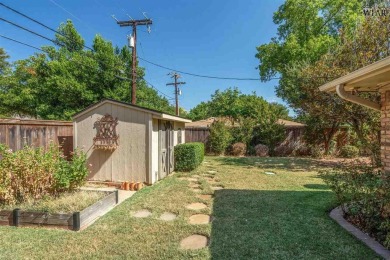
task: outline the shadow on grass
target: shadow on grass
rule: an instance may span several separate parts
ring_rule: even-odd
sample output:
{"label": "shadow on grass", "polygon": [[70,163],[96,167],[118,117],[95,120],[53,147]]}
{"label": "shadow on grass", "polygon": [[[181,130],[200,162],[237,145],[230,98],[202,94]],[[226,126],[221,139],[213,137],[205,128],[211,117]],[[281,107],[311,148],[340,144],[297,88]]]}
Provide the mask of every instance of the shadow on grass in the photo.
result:
{"label": "shadow on grass", "polygon": [[215,192],[213,207],[213,217],[210,250],[212,259],[341,259],[371,259],[376,257],[371,251],[348,235],[328,217],[328,211],[335,206],[333,193],[326,191],[262,191],[225,189]]}
{"label": "shadow on grass", "polygon": [[304,187],[308,189],[324,190],[329,190],[329,187],[325,184],[305,184]]}
{"label": "shadow on grass", "polygon": [[257,167],[262,168],[296,172],[301,171],[317,171],[326,167],[332,167],[336,165],[332,163],[315,160],[311,158],[305,158],[283,157],[218,157],[214,159],[222,164],[226,165],[230,165],[246,167]]}

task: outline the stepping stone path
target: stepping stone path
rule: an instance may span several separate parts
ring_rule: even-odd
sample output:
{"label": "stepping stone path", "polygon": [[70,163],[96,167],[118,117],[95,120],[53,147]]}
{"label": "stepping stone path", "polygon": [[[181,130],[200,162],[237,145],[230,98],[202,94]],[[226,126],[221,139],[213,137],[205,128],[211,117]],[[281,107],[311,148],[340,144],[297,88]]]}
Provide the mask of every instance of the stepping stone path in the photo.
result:
{"label": "stepping stone path", "polygon": [[174,221],[172,220],[176,219],[177,215],[169,212],[164,212],[160,217],[159,219],[165,221]]}
{"label": "stepping stone path", "polygon": [[133,217],[140,218],[145,218],[151,216],[152,214],[149,210],[145,209],[141,209],[143,210],[140,210],[132,214]]}
{"label": "stepping stone path", "polygon": [[198,195],[197,197],[204,200],[209,200],[213,198],[213,196],[209,194],[200,194],[202,195]]}
{"label": "stepping stone path", "polygon": [[188,205],[187,204],[186,208],[192,210],[199,210],[207,208],[207,205],[203,203],[192,203]]}
{"label": "stepping stone path", "polygon": [[224,188],[221,186],[212,186],[211,189],[214,190],[221,190]]}
{"label": "stepping stone path", "polygon": [[201,235],[192,235],[184,239],[180,242],[180,248],[186,250],[192,250],[201,249],[207,247],[209,239],[205,236]]}
{"label": "stepping stone path", "polygon": [[191,188],[192,191],[198,193],[202,192],[202,189],[198,188]]}
{"label": "stepping stone path", "polygon": [[188,187],[193,188],[199,188],[200,187],[199,184],[194,183],[190,183],[188,186]]}
{"label": "stepping stone path", "polygon": [[197,215],[192,215],[189,219],[189,223],[192,224],[196,225],[197,224],[209,224],[211,221],[211,217],[210,215],[202,214],[195,214]]}

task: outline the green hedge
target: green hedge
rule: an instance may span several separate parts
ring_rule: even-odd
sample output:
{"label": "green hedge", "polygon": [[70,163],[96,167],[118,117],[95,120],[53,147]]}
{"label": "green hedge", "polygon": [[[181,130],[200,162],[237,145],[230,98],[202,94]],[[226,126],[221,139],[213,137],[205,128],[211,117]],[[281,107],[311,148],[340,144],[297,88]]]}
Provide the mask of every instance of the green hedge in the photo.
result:
{"label": "green hedge", "polygon": [[202,143],[195,142],[193,143],[188,143],[182,144],[175,146],[174,150],[175,158],[175,170],[178,171],[190,171],[195,169],[200,165],[204,158],[204,144]]}

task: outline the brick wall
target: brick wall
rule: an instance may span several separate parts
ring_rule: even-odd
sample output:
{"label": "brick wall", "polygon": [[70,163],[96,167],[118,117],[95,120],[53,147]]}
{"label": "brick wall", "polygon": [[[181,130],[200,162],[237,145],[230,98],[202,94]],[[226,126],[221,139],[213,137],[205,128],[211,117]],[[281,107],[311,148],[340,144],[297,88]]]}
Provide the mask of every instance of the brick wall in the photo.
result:
{"label": "brick wall", "polygon": [[382,163],[386,172],[390,172],[390,91],[384,91],[382,92],[381,93],[381,157]]}

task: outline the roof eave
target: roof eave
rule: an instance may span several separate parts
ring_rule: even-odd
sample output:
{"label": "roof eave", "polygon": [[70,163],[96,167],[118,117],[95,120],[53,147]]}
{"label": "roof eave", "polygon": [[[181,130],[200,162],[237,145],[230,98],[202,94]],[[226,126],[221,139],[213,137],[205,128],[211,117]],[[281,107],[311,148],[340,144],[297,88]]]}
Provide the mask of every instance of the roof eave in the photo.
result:
{"label": "roof eave", "polygon": [[325,84],[319,87],[319,90],[324,92],[328,92],[335,91],[337,86],[340,85],[347,85],[348,83],[355,82],[356,80],[365,78],[370,76],[374,76],[379,73],[390,69],[390,56],[374,63],[357,70],[339,78]]}

